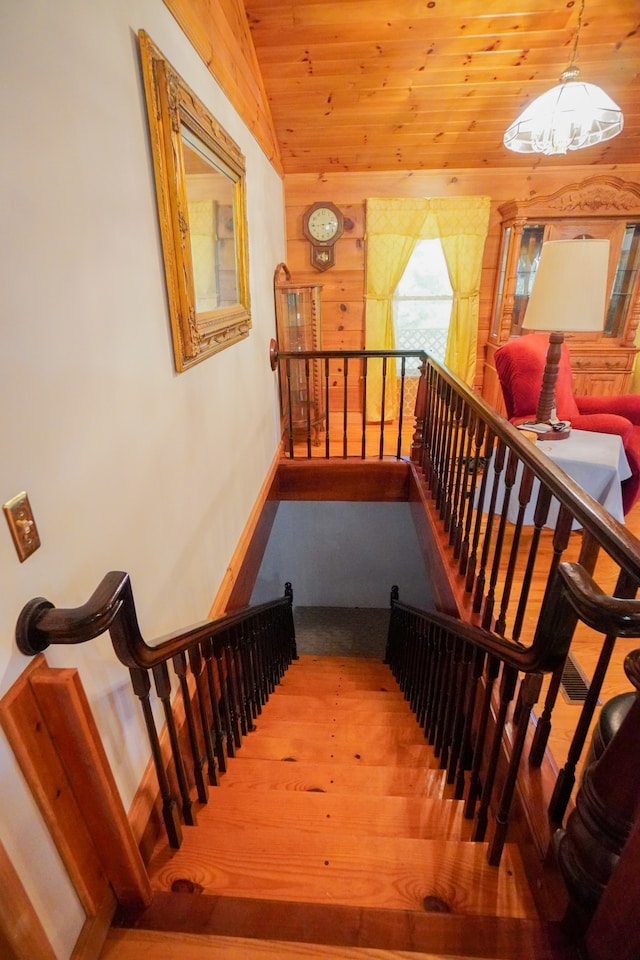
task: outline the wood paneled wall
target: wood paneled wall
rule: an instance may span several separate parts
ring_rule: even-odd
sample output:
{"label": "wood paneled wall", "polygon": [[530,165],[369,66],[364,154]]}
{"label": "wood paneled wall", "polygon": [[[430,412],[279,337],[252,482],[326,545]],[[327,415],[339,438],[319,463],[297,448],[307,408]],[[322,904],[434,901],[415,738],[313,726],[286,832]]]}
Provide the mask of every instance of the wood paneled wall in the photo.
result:
{"label": "wood paneled wall", "polygon": [[[491,197],[490,227],[484,254],[480,298],[478,357],[475,387],[481,393],[486,342],[488,338],[500,238],[500,220],[497,207],[510,199],[526,199],[539,194],[548,194],[568,184],[599,174],[610,173],[627,180],[640,180],[640,164],[622,167],[608,166],[554,166],[525,172],[518,170],[391,172],[308,174],[286,175],[284,179],[287,229],[287,262],[294,281],[322,282],[322,344],[325,349],[364,349],[365,199],[369,197],[405,197],[487,195]],[[345,230],[336,247],[336,265],[323,274],[310,266],[309,245],[302,233],[302,216],[307,207],[319,200],[335,202],[345,216]]]}

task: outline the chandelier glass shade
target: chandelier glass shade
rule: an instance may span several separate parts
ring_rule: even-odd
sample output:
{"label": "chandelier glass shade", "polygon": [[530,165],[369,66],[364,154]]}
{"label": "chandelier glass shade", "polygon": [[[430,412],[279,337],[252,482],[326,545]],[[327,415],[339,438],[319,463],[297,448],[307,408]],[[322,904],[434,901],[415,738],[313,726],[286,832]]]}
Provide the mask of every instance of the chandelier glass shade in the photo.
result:
{"label": "chandelier glass shade", "polygon": [[561,83],[534,100],[504,134],[504,145],[510,150],[520,153],[541,153],[547,155],[566,154],[568,150],[578,150],[613,138],[623,130],[623,113],[614,101],[599,86],[577,79],[579,71],[573,66],[562,74]]}

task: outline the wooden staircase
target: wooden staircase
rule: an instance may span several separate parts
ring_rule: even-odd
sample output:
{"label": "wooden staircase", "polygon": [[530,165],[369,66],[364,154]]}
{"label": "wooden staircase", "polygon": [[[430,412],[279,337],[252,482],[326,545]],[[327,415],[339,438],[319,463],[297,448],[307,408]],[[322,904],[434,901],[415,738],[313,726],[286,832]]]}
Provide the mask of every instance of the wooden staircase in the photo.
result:
{"label": "wooden staircase", "polygon": [[155,900],[145,912],[115,920],[100,960],[130,960],[151,949],[156,960],[190,960],[211,955],[230,958],[364,957],[449,957],[503,960],[568,960],[577,956],[564,940],[557,925],[540,921],[517,847],[508,843],[499,868],[488,866],[486,844],[470,842],[471,829],[415,719],[388,668],[379,661],[340,657],[303,656],[292,664],[216,788],[198,812],[198,827],[186,828],[180,851],[159,843],[149,866]]}

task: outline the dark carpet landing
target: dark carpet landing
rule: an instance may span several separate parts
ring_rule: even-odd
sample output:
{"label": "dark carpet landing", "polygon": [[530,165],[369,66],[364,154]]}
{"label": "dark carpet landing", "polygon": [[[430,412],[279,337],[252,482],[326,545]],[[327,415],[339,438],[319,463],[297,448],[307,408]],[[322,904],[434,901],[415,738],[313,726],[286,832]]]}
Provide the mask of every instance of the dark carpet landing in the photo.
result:
{"label": "dark carpet landing", "polygon": [[306,607],[294,607],[294,619],[298,654],[311,654],[365,657],[383,659],[385,650],[390,613],[389,608]]}

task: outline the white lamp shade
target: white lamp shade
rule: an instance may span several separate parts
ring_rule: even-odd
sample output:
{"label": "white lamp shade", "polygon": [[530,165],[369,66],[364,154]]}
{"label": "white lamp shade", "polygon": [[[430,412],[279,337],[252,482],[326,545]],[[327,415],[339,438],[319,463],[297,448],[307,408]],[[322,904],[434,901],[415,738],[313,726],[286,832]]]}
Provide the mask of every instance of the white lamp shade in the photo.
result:
{"label": "white lamp shade", "polygon": [[566,154],[568,150],[576,150],[608,140],[623,130],[623,115],[616,103],[598,86],[578,80],[569,80],[554,87],[533,101],[506,131],[503,140],[505,146],[512,151],[522,153],[542,153],[547,155]]}
{"label": "white lamp shade", "polygon": [[587,332],[603,331],[606,309],[609,249],[609,239],[575,239],[543,242],[541,254],[522,326],[523,328],[544,331],[564,331]]}

